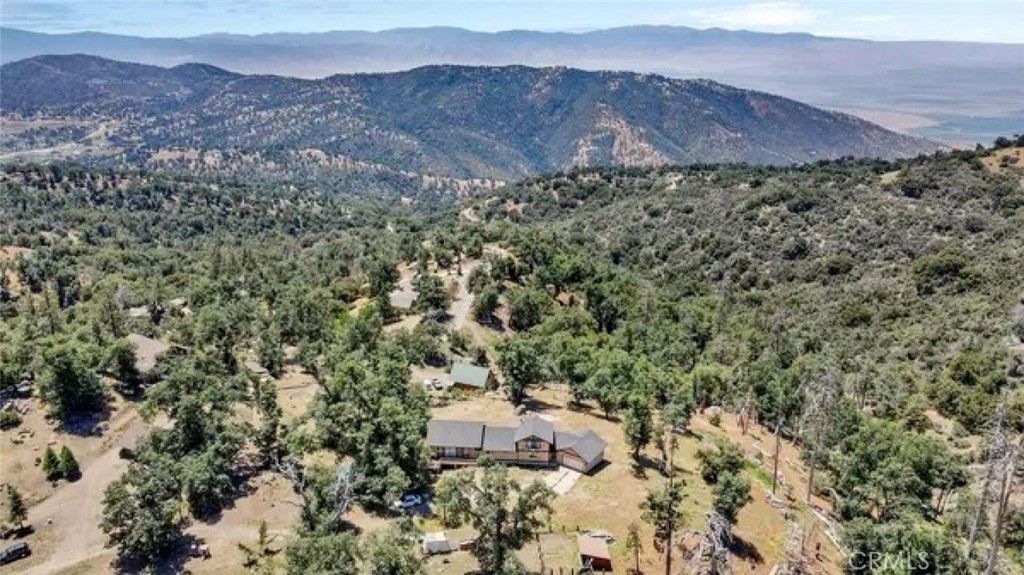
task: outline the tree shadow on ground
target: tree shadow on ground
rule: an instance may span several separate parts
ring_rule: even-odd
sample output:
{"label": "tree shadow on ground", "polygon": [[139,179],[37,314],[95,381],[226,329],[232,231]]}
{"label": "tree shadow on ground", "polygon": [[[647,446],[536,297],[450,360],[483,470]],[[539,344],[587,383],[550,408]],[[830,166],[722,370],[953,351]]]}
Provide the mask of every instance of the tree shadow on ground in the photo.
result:
{"label": "tree shadow on ground", "polygon": [[105,433],[106,429],[105,423],[110,419],[112,413],[109,402],[104,402],[102,409],[92,413],[76,414],[71,416],[65,421],[58,421],[58,429],[63,432],[80,437],[101,436]]}
{"label": "tree shadow on ground", "polygon": [[474,321],[480,325],[491,329],[499,334],[503,334],[508,330],[502,319],[496,316],[492,316],[487,318],[476,318],[471,312],[469,319],[470,321]]}
{"label": "tree shadow on ground", "polygon": [[525,410],[524,415],[530,413],[538,413],[557,409],[559,406],[528,396],[523,399],[521,404]]}
{"label": "tree shadow on ground", "polygon": [[634,477],[641,479],[647,479],[649,471],[653,471],[659,475],[665,476],[666,469],[661,460],[641,454],[639,459],[630,459],[631,463],[631,471]]}
{"label": "tree shadow on ground", "polygon": [[764,562],[764,558],[756,547],[751,543],[745,540],[737,535],[733,534],[731,539],[730,550],[739,558],[751,563],[760,564]]}
{"label": "tree shadow on ground", "polygon": [[123,561],[115,560],[111,565],[115,572],[123,574],[136,573],[152,573],[156,575],[179,575],[191,572],[185,566],[187,562],[195,556],[193,551],[202,548],[203,541],[192,534],[183,534],[175,546],[153,562],[151,568],[141,561]]}
{"label": "tree shadow on ground", "polygon": [[566,404],[566,408],[571,411],[576,412],[589,414],[593,415],[594,408],[590,405],[584,402],[577,402],[571,399]]}

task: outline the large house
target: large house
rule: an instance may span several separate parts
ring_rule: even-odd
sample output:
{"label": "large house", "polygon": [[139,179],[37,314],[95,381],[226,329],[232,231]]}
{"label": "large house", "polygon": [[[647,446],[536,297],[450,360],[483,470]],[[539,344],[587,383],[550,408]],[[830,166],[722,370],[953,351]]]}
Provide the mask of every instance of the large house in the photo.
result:
{"label": "large house", "polygon": [[518,426],[498,426],[472,421],[434,420],[428,421],[427,444],[433,450],[435,467],[471,465],[475,463],[480,456],[487,456],[496,461],[507,464],[546,466],[560,465],[585,473],[590,471],[604,460],[605,441],[593,431],[573,432],[556,431],[552,423],[538,417],[525,418]]}

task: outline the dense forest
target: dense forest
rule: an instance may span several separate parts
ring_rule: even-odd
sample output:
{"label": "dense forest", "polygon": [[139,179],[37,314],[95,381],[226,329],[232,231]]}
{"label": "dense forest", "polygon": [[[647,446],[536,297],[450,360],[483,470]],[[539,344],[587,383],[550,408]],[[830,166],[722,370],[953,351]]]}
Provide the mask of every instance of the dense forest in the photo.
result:
{"label": "dense forest", "polygon": [[[846,552],[920,553],[929,558],[909,569],[847,563],[847,571],[865,573],[1021,572],[1024,555],[1024,510],[1018,489],[1024,427],[1024,186],[1020,170],[997,155],[1024,138],[988,150],[948,153],[899,162],[840,160],[787,168],[717,165],[652,168],[594,168],[531,178],[454,209],[397,209],[323,192],[272,184],[254,185],[143,171],[96,170],[69,165],[5,165],[0,176],[0,245],[14,254],[0,261],[0,394],[14,397],[25,384],[36,388],[56,428],[75,430],[90,425],[115,395],[133,401],[153,425],[134,451],[126,473],[105,490],[102,528],[128,571],[156,561],[180,545],[189,524],[214,518],[261,469],[287,477],[300,499],[300,516],[279,563],[290,573],[417,573],[421,569],[401,523],[369,537],[345,519],[354,506],[378,515],[405,493],[430,486],[424,438],[432,400],[411,379],[410,368],[461,356],[495,364],[510,402],[522,404],[537,385],[565,385],[575,401],[618,419],[636,460],[651,445],[662,453],[665,489],[652,490],[636,518],[653,526],[657,545],[670,540],[679,518],[680,483],[674,483],[669,434],[686,428],[693,414],[711,409],[747,415],[800,446],[811,493],[831,503]],[[510,554],[533,537],[551,496],[541,485],[520,486],[499,466],[486,465],[480,484],[465,475],[446,476],[434,489],[452,516],[478,527],[480,537],[473,551],[485,573],[513,573],[522,568]],[[751,484],[740,475],[744,457],[724,444],[699,454],[703,479],[714,487],[713,515],[728,529],[750,497]],[[472,257],[483,262],[467,275],[475,321],[502,334],[481,343],[445,326],[450,294],[439,275]],[[317,393],[303,416],[284,423],[273,385],[249,368],[252,359],[274,377],[291,360],[316,379]],[[389,303],[400,261],[416,268],[414,311],[425,318],[413,329],[384,330],[404,314]],[[139,373],[128,334],[143,334],[172,344],[151,373]],[[273,572],[266,554],[248,548],[249,569]],[[55,476],[78,474],[68,456],[52,464]],[[721,573],[716,554],[703,572]],[[803,573],[796,559],[783,572]]]}

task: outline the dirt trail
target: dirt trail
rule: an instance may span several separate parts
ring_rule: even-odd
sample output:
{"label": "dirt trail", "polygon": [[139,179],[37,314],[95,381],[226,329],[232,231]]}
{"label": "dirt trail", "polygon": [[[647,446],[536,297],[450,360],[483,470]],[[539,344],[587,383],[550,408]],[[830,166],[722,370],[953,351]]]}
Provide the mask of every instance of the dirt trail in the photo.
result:
{"label": "dirt trail", "polygon": [[462,275],[457,276],[457,285],[458,289],[450,307],[451,322],[453,329],[459,330],[464,328],[468,322],[474,301],[474,296],[469,292],[468,285],[468,280],[470,273],[480,265],[480,261],[476,260],[466,262],[462,269]]}
{"label": "dirt trail", "polygon": [[[451,324],[454,330],[466,330],[469,334],[475,345],[487,346],[486,331],[482,326],[471,320],[471,313],[476,296],[469,292],[468,281],[471,272],[484,262],[480,260],[467,260],[462,269],[462,275],[457,278],[458,290],[450,308]],[[494,244],[485,246],[484,254],[495,254],[503,256],[511,256],[508,251]]]}
{"label": "dirt trail", "polygon": [[29,510],[29,523],[35,527],[37,533],[33,538],[45,536],[58,547],[49,549],[45,546],[35,549],[36,554],[49,554],[43,562],[19,571],[15,565],[13,573],[40,575],[52,573],[86,560],[104,552],[106,537],[98,527],[102,519],[102,501],[105,488],[126,470],[128,462],[120,458],[118,454],[121,447],[133,447],[148,427],[138,415],[133,411],[125,414],[123,419],[110,427],[124,430],[111,442],[108,450],[83,470],[82,476],[78,481],[65,484],[51,496]]}

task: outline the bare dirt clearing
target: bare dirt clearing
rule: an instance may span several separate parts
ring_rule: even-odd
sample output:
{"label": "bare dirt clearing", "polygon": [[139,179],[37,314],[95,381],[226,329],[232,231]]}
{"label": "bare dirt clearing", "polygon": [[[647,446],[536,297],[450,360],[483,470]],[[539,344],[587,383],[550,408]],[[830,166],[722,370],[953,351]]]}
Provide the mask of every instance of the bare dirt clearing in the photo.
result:
{"label": "bare dirt clearing", "polygon": [[0,262],[8,262],[16,260],[18,256],[28,253],[32,250],[27,248],[14,246],[0,246]]}
{"label": "bare dirt clearing", "polygon": [[283,549],[287,538],[298,519],[298,498],[287,480],[275,474],[264,473],[250,480],[252,491],[225,509],[215,521],[194,523],[186,532],[194,535],[208,545],[211,553],[211,559],[193,559],[187,563],[187,569],[196,574],[208,574],[242,573],[247,572],[241,567],[244,557],[237,544],[253,545],[256,540],[260,522],[266,520],[270,536],[275,539],[271,547],[275,549]]}
{"label": "bare dirt clearing", "polygon": [[277,382],[279,391],[278,400],[284,416],[285,421],[290,421],[302,415],[312,400],[317,388],[316,382],[312,375],[306,373],[296,365],[289,365]]}
{"label": "bare dirt clearing", "polygon": [[[16,565],[15,573],[40,574],[51,573],[103,554],[106,537],[98,527],[102,517],[102,504],[104,489],[125,471],[129,463],[118,456],[120,448],[134,446],[136,441],[145,433],[147,426],[133,409],[129,408],[111,422],[111,430],[105,438],[77,438],[81,449],[82,477],[71,483],[61,482],[56,490],[40,487],[49,485],[39,479],[25,485],[25,490],[32,494],[36,502],[41,494],[47,498],[29,508],[29,522],[36,531],[25,540],[33,547],[33,555],[27,560]],[[33,466],[32,471],[41,475],[41,471]],[[76,443],[69,439],[68,444]],[[28,479],[22,474],[23,481]]]}

